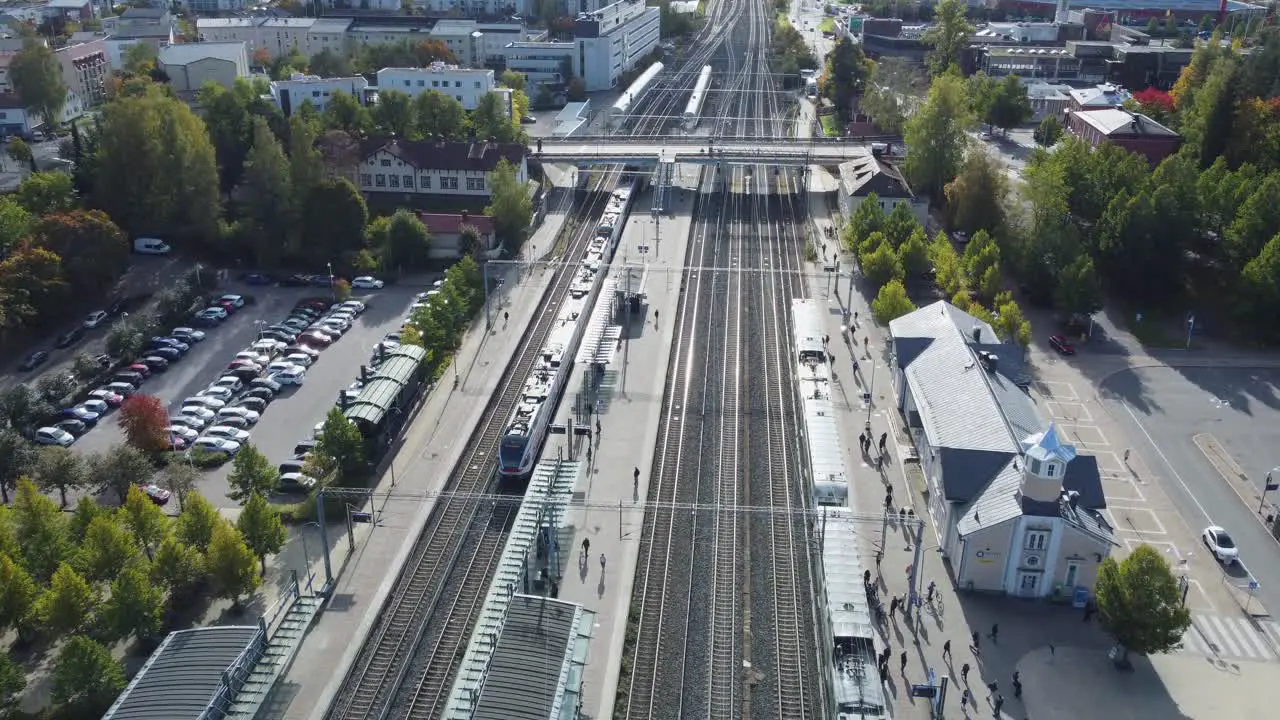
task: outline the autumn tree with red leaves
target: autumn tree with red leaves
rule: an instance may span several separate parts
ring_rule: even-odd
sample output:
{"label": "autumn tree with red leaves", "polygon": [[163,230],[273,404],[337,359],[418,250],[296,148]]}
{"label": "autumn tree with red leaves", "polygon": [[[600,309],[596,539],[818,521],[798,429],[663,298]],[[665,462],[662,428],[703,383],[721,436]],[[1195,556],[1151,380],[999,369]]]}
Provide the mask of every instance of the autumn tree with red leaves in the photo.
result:
{"label": "autumn tree with red leaves", "polygon": [[120,407],[118,421],[128,443],[137,449],[147,452],[160,452],[168,449],[169,445],[168,433],[165,428],[169,425],[169,414],[160,399],[151,395],[134,395],[126,400]]}

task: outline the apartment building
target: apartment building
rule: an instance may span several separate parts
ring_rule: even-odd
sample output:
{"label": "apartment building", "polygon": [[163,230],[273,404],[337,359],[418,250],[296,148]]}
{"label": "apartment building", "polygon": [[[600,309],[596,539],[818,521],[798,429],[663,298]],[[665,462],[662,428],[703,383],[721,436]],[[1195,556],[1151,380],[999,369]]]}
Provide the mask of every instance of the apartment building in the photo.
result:
{"label": "apartment building", "polygon": [[67,98],[60,118],[60,122],[67,122],[78,117],[88,110],[106,101],[105,81],[110,71],[109,51],[106,40],[99,38],[88,42],[71,45],[58,49],[55,53],[61,67],[64,83],[67,88]]}
{"label": "apartment building", "polygon": [[617,86],[622,75],[635,67],[641,59],[653,52],[659,41],[660,12],[658,8],[646,6],[644,0],[622,0],[595,12],[579,14],[575,23],[575,39],[571,42],[512,42],[503,49],[507,68],[527,75],[533,84],[558,84],[565,81],[561,76],[561,69],[566,64],[570,65],[573,75],[582,79],[588,91],[606,90]]}
{"label": "apartment building", "polygon": [[474,20],[443,19],[437,22],[430,32],[431,38],[442,41],[449,49],[460,64],[467,66],[474,66],[482,64],[486,55],[483,36]]}
{"label": "apartment building", "polygon": [[495,89],[495,76],[493,70],[464,68],[437,62],[426,68],[385,68],[377,72],[377,87],[379,91],[396,90],[414,96],[433,90],[454,98],[468,111],[475,109],[483,95]]}
{"label": "apartment building", "polygon": [[323,78],[295,73],[289,80],[270,82],[271,95],[286,117],[290,116],[305,102],[310,102],[318,112],[323,112],[327,107],[328,101],[333,94],[340,91],[352,96],[363,103],[370,83],[362,76],[335,78]]}

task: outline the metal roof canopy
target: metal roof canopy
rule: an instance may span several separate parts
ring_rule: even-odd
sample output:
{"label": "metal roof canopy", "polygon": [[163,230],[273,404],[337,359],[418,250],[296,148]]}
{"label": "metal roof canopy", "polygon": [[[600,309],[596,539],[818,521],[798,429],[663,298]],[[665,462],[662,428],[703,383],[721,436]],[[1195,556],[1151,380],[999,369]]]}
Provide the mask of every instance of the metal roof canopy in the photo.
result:
{"label": "metal roof canopy", "polygon": [[[562,645],[544,638],[548,633],[529,633],[525,608],[513,608],[514,599],[525,597],[517,592],[526,578],[527,558],[535,546],[540,527],[548,527],[554,539],[565,517],[582,465],[577,462],[550,461],[540,462],[534,469],[526,493],[457,675],[444,716],[448,720],[477,720],[481,718],[501,718],[508,720],[559,718],[566,709],[576,712],[581,673],[594,613],[580,607],[573,632]],[[533,699],[531,688],[554,688],[554,692]],[[509,619],[516,631],[508,635],[505,628]]]}
{"label": "metal roof canopy", "polygon": [[[239,684],[252,668],[266,643],[266,631],[260,626],[220,626],[178,631],[169,634],[105,714],[103,720],[174,720],[185,718],[219,717],[238,689]],[[227,679],[233,682],[234,688],[224,683]]]}
{"label": "metal roof canopy", "polygon": [[616,290],[616,277],[611,273],[604,278],[595,304],[588,319],[575,361],[578,364],[590,363],[607,364],[611,362],[621,333],[621,327],[611,324]]}

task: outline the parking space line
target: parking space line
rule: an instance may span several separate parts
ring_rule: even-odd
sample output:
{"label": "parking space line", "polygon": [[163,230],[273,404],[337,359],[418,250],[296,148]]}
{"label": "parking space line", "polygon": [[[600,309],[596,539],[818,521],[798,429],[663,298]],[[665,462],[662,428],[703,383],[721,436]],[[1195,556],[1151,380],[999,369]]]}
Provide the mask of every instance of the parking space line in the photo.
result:
{"label": "parking space line", "polygon": [[1097,458],[1100,471],[1116,474],[1125,474],[1129,472],[1119,454],[1112,450],[1099,450],[1090,452]]}
{"label": "parking space line", "polygon": [[[1112,505],[1105,509],[1113,521],[1112,526],[1118,531],[1134,533],[1140,535],[1168,535],[1166,528],[1152,509],[1119,505]],[[1151,522],[1157,529],[1144,528],[1139,525],[1143,520],[1134,521],[1144,515],[1149,517]],[[1181,553],[1177,556],[1181,559]],[[1121,522],[1122,518],[1126,522]]]}
{"label": "parking space line", "polygon": [[1051,400],[1046,403],[1050,413],[1054,418],[1060,421],[1081,422],[1092,422],[1093,418],[1087,407],[1079,402],[1059,401]]}
{"label": "parking space line", "polygon": [[1036,382],[1037,391],[1047,399],[1062,401],[1074,401],[1080,399],[1071,383],[1058,381],[1046,381],[1042,380]]}
{"label": "parking space line", "polygon": [[[1202,583],[1198,580],[1193,578],[1187,577],[1188,585],[1194,585],[1198,592],[1194,594],[1203,601],[1204,605],[1208,611],[1216,612],[1216,606],[1206,592]],[[1188,592],[1188,605],[1195,604],[1190,598],[1194,593]]]}
{"label": "parking space line", "polygon": [[1095,448],[1109,447],[1110,445],[1100,428],[1093,425],[1083,424],[1062,423],[1060,426],[1078,447],[1082,447],[1093,453]]}
{"label": "parking space line", "polygon": [[[1119,501],[1127,505],[1143,504],[1147,502],[1145,495],[1137,484],[1124,477],[1110,477],[1103,475],[1103,482],[1104,494],[1109,502]],[[1111,491],[1111,488],[1122,489],[1133,494],[1132,495]]]}

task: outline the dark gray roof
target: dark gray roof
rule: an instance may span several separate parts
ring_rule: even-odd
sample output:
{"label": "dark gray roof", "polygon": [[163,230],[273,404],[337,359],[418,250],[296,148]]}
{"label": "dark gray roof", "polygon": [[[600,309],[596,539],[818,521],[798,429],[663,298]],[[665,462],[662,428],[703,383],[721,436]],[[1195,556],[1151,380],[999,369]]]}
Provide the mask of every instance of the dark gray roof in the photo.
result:
{"label": "dark gray roof", "polygon": [[223,673],[253,646],[260,632],[258,626],[220,626],[178,631],[169,634],[101,720],[194,720],[204,713],[223,687]]}
{"label": "dark gray roof", "polygon": [[511,600],[472,718],[476,720],[546,720],[552,716],[564,690],[565,669],[572,652],[571,642],[575,636],[574,621],[579,607],[575,604],[544,597],[516,595]]}
{"label": "dark gray roof", "polygon": [[902,174],[896,167],[882,160],[870,152],[864,156],[841,163],[838,167],[842,192],[854,197],[865,197],[874,192],[880,199],[914,199],[914,195]]}
{"label": "dark gray roof", "polygon": [[1008,452],[942,447],[938,451],[942,472],[945,499],[950,502],[968,502],[978,496],[988,485],[1000,470],[1010,463],[1017,455],[1013,452]]}

